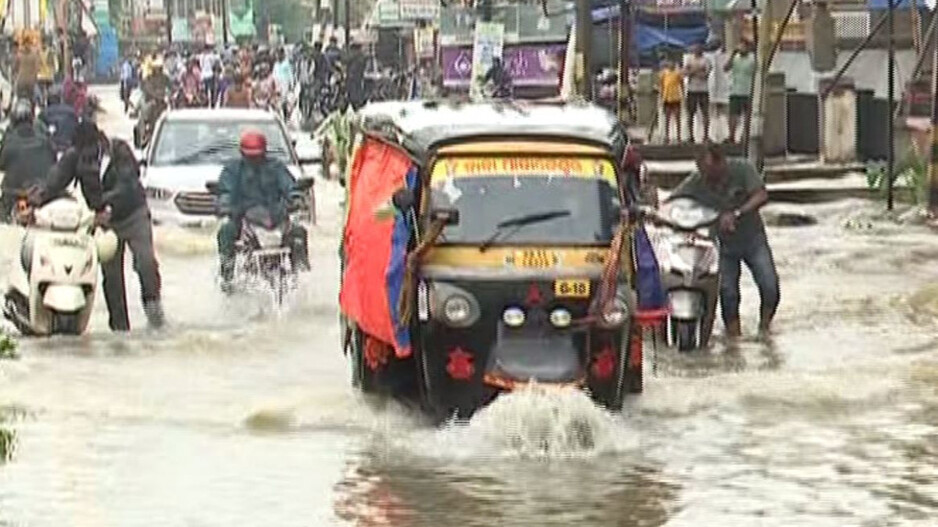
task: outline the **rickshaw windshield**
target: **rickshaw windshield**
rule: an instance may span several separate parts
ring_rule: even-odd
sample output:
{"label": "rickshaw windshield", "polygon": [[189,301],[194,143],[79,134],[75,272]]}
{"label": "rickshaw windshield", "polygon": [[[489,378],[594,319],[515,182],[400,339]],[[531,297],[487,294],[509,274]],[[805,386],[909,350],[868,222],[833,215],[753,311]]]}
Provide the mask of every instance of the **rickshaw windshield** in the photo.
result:
{"label": "rickshaw windshield", "polygon": [[435,169],[431,187],[430,208],[459,210],[459,223],[445,228],[440,244],[462,244],[499,245],[528,244],[601,245],[611,242],[617,224],[620,205],[612,165],[603,160],[581,159],[564,159],[563,171],[555,172],[551,166],[553,158],[526,164],[519,159],[506,158],[479,163],[479,159],[464,159],[444,161],[444,169]]}

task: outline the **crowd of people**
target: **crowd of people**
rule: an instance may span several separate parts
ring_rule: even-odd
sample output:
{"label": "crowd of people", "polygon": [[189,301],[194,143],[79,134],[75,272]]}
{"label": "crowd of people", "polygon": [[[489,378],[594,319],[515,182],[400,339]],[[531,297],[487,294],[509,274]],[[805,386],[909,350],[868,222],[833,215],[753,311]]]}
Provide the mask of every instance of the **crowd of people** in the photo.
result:
{"label": "crowd of people", "polygon": [[711,140],[712,118],[728,119],[728,133],[723,142],[735,142],[741,123],[746,122],[751,105],[755,59],[749,42],[741,41],[735,50],[729,53],[722,43],[707,53],[701,45],[692,45],[681,66],[676,61],[667,59],[662,62],[658,78],[658,91],[664,121],[663,139],[666,144],[671,141],[671,126],[673,122],[677,141],[683,137],[681,116],[685,114],[688,136],[691,143],[695,142],[694,125],[696,115],[700,114],[703,131],[703,143]]}

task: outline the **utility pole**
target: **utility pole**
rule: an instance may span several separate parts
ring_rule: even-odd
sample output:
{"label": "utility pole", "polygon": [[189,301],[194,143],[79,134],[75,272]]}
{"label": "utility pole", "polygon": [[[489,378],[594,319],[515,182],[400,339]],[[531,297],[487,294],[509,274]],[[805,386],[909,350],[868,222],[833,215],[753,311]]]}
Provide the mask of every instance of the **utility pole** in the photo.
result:
{"label": "utility pole", "polygon": [[627,115],[632,100],[631,87],[629,83],[630,77],[631,33],[631,0],[619,0],[619,27],[620,33],[618,85],[617,93],[618,118],[620,122],[624,122],[631,117]]}
{"label": "utility pole", "polygon": [[592,45],[592,13],[590,0],[576,0],[576,36],[577,54],[575,62],[576,66],[575,72],[579,75],[579,81],[578,91],[588,102],[593,100],[593,81],[592,55],[591,51]]}
{"label": "utility pole", "polygon": [[348,50],[350,43],[350,26],[351,22],[350,5],[350,0],[344,0],[345,23],[344,24],[344,48]]}
{"label": "utility pole", "polygon": [[895,93],[895,60],[894,25],[894,0],[888,0],[887,21],[888,55],[887,76],[888,121],[887,126],[887,166],[886,170],[887,182],[887,210],[892,211],[894,203],[893,186],[895,163],[894,155],[895,127],[895,120],[893,116]]}
{"label": "utility pole", "polygon": [[173,32],[172,28],[173,20],[173,0],[165,0],[164,4],[166,12],[166,32],[167,44],[170,45],[173,43]]}
{"label": "utility pole", "polygon": [[222,38],[224,47],[227,49],[229,45],[229,23],[228,4],[228,0],[219,0],[221,4],[220,8],[221,12],[222,22],[222,28],[223,34]]}
{"label": "utility pole", "polygon": [[[938,213],[938,38],[932,44],[934,48],[932,64],[932,82],[931,89],[932,101],[931,124],[932,144],[930,152],[929,179],[930,183],[929,200],[929,212],[934,218]],[[929,44],[930,40],[926,39],[924,50]]]}

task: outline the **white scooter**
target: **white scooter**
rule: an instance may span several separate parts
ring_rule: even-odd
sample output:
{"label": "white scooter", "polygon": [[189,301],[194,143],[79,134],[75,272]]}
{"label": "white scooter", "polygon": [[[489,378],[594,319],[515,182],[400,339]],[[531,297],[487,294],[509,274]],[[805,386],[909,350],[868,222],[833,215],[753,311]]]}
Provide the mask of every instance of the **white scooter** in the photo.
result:
{"label": "white scooter", "polygon": [[25,336],[46,336],[58,334],[77,335],[83,333],[88,326],[98,285],[99,262],[106,262],[116,254],[117,239],[113,232],[100,230],[94,235],[94,215],[81,204],[72,199],[62,197],[34,211],[34,222],[27,229],[14,262],[5,295],[3,313]]}
{"label": "white scooter", "polygon": [[660,210],[646,215],[652,224],[648,230],[660,268],[662,283],[668,295],[671,312],[667,320],[665,336],[668,346],[676,346],[679,351],[690,351],[707,346],[712,332],[719,292],[719,245],[712,229],[720,214],[688,197],[676,197],[665,202]]}

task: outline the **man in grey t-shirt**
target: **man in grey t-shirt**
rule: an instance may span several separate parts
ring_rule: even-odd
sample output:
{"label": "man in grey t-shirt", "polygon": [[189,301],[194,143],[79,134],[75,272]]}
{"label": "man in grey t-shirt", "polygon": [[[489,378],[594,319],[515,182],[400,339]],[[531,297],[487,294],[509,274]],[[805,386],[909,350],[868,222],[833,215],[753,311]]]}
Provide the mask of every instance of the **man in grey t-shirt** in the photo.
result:
{"label": "man in grey t-shirt", "polygon": [[703,122],[703,142],[709,141],[709,90],[708,81],[710,72],[713,66],[710,61],[703,53],[703,48],[698,44],[691,46],[691,54],[686,60],[684,68],[684,74],[687,81],[686,89],[687,95],[686,103],[689,135],[690,141],[694,143],[694,116],[699,108]]}

